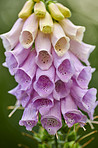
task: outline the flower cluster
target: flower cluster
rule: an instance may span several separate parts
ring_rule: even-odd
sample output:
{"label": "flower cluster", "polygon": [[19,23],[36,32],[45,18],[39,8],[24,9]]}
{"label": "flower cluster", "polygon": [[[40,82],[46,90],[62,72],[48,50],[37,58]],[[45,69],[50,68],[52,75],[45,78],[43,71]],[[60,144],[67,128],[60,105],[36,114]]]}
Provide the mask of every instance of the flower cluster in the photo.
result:
{"label": "flower cluster", "polygon": [[[18,84],[19,85],[8,93],[15,95],[17,99],[16,107],[15,109],[22,105],[24,109],[22,119],[18,122],[21,126],[25,125],[27,130],[31,130],[37,124],[38,120],[38,114],[41,113],[41,123],[43,127],[47,130],[50,135],[55,135],[58,130],[62,127],[62,114],[66,124],[70,127],[77,123],[83,128],[87,120],[87,116],[82,113],[79,108],[88,114],[91,120],[93,119],[94,110],[98,103],[96,100],[96,94],[97,92],[95,88],[88,89],[88,85],[91,79],[92,74],[95,70],[93,67],[92,69],[88,60],[90,54],[94,49],[96,47],[82,42],[83,37],[85,29],[85,27],[75,25],[67,18],[71,16],[71,13],[69,9],[58,3],[50,1],[51,2],[46,3],[48,8],[46,9],[45,3],[42,1],[32,0],[28,0],[19,14],[19,18],[9,32],[1,35],[0,36],[3,42],[3,44],[6,50],[5,54],[6,58],[6,61],[3,65],[9,69],[10,74],[15,76],[15,79]],[[32,14],[32,9],[35,11]]]}

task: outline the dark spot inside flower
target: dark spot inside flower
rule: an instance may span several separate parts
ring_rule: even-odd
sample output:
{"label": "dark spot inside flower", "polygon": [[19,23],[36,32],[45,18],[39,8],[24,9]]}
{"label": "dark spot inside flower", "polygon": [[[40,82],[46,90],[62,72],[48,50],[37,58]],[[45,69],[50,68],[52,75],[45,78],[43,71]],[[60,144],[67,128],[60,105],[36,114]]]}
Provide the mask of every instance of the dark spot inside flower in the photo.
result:
{"label": "dark spot inside flower", "polygon": [[63,38],[60,38],[57,42],[55,46],[56,51],[59,52],[63,53],[66,49],[67,41],[65,37],[61,37]]}
{"label": "dark spot inside flower", "polygon": [[52,105],[52,101],[46,98],[40,98],[42,99],[37,99],[34,103],[35,106],[41,107],[45,106]]}
{"label": "dark spot inside flower", "polygon": [[48,120],[47,118],[47,124],[48,126],[52,126],[53,127],[58,126],[58,121],[57,120],[53,118],[49,118]]}
{"label": "dark spot inside flower", "polygon": [[30,44],[33,40],[32,34],[28,31],[24,31],[22,34],[22,42],[25,44]]}
{"label": "dark spot inside flower", "polygon": [[38,88],[43,90],[46,91],[53,85],[49,78],[47,76],[41,75],[43,76],[40,76],[39,80],[37,82],[37,86]]}
{"label": "dark spot inside flower", "polygon": [[43,64],[47,64],[49,62],[50,56],[47,51],[40,51],[39,54],[38,59],[39,57],[39,62],[41,62]]}
{"label": "dark spot inside flower", "polygon": [[63,61],[58,68],[58,71],[63,75],[71,74],[71,70],[72,72],[70,61],[67,59]]}

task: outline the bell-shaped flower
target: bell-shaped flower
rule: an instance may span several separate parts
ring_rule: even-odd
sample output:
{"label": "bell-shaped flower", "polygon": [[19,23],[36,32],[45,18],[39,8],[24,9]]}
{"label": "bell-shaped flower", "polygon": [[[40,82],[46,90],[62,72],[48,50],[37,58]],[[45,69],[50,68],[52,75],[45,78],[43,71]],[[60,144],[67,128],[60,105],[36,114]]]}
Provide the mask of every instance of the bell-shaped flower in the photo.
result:
{"label": "bell-shaped flower", "polygon": [[95,88],[87,89],[83,89],[78,86],[76,82],[73,82],[73,84],[71,90],[71,94],[74,98],[76,102],[76,103],[80,109],[81,109],[89,114],[89,115],[92,114],[93,111],[96,105],[96,96],[97,90]]}
{"label": "bell-shaped flower", "polygon": [[35,46],[37,54],[36,58],[35,59],[36,63],[42,70],[46,70],[49,69],[49,68],[52,64],[53,58],[51,54],[51,43],[49,34],[45,34],[40,31],[39,30],[38,35],[36,38],[35,42]]}
{"label": "bell-shaped flower", "polygon": [[47,114],[42,116],[41,119],[42,126],[47,130],[50,135],[55,135],[56,133],[62,126],[61,112],[60,105],[60,101],[56,101],[55,99],[54,104],[54,105]]}
{"label": "bell-shaped flower", "polygon": [[16,96],[17,100],[19,100],[21,105],[24,107],[26,107],[28,103],[30,100],[32,91],[33,91],[32,87],[31,87],[25,91],[21,89],[21,86],[19,85],[17,86],[13,89],[8,92],[9,93],[15,96]]}
{"label": "bell-shaped flower", "polygon": [[50,13],[53,18],[54,19],[58,21],[62,20],[63,18],[64,20],[64,17],[60,10],[58,9],[57,5],[51,2],[50,2],[48,6],[48,9]]}
{"label": "bell-shaped flower", "polygon": [[23,48],[23,47],[20,43],[13,49],[15,50],[7,51],[5,52],[6,60],[7,67],[8,67],[11,74],[12,75],[14,75],[19,67],[20,65],[21,67],[21,65],[26,59],[30,52],[30,48],[31,49],[30,47],[28,50]]}
{"label": "bell-shaped flower", "polygon": [[39,21],[40,32],[41,30],[42,32],[48,34],[46,33],[51,33],[53,30],[53,21],[51,17],[51,16],[47,10],[46,13],[46,14],[44,18],[40,18]]}
{"label": "bell-shaped flower", "polygon": [[85,27],[81,26],[77,26],[72,23],[69,19],[64,19],[60,21],[59,22],[63,29],[66,35],[72,39],[77,40],[79,42],[81,42],[82,41],[85,30]]}
{"label": "bell-shaped flower", "polygon": [[65,53],[63,57],[61,57],[57,56],[55,52],[54,51],[55,50],[51,50],[53,51],[54,62],[54,65],[56,69],[56,72],[58,76],[62,81],[67,83],[71,78],[72,77],[74,73],[74,69],[73,64],[71,61],[70,56],[68,52],[66,54]]}
{"label": "bell-shaped flower", "polygon": [[71,59],[74,65],[75,71],[74,77],[79,86],[84,89],[84,88],[88,88],[88,85],[90,81],[92,76],[92,72],[95,70],[93,69],[89,66],[84,66],[75,55],[71,52],[69,52]]}
{"label": "bell-shaped flower", "polygon": [[76,78],[72,78],[73,81],[72,86],[70,92],[71,90],[71,94],[77,101],[82,102],[82,99],[88,90],[89,89],[82,89],[77,83],[75,79]]}
{"label": "bell-shaped flower", "polygon": [[70,95],[65,98],[61,99],[61,110],[64,117],[65,121],[68,126],[68,127],[72,127],[75,123],[79,123],[81,125],[79,126],[84,126],[85,122],[86,124],[87,117],[85,115],[84,116],[80,110],[78,110],[77,106],[74,101],[72,97]]}
{"label": "bell-shaped flower", "polygon": [[61,98],[67,97],[70,92],[71,84],[72,86],[72,82],[70,79],[70,81],[66,83],[62,81],[57,77],[59,76],[56,76],[55,83],[55,89],[53,91],[53,96],[55,99],[60,101]]}
{"label": "bell-shaped flower", "polygon": [[36,68],[35,59],[36,53],[34,48],[33,51],[31,51],[29,55],[23,64],[17,71],[15,75],[16,82],[18,82],[21,86],[23,90],[26,90],[31,84],[36,72]]}
{"label": "bell-shaped flower", "polygon": [[37,16],[38,17],[45,17],[46,13],[46,8],[44,2],[40,1],[40,2],[35,4],[34,7],[34,12]]}
{"label": "bell-shaped flower", "polygon": [[80,43],[74,40],[71,40],[70,43],[70,51],[78,58],[85,63],[85,64],[90,65],[89,61],[88,61],[90,54],[95,48],[95,46],[87,44],[82,42]]}
{"label": "bell-shaped flower", "polygon": [[44,71],[39,68],[37,69],[36,76],[36,81],[35,81],[33,86],[36,92],[38,92],[38,94],[42,97],[46,97],[50,94],[51,94],[55,87],[54,79],[55,75],[55,70],[53,66],[51,66],[48,70]]}
{"label": "bell-shaped flower", "polygon": [[32,100],[33,102],[34,107],[38,110],[39,110],[40,114],[43,115],[47,114],[49,111],[52,106],[53,108],[54,102],[54,100],[52,95],[50,95],[47,97],[40,97],[37,92],[34,92]]}
{"label": "bell-shaped flower", "polygon": [[15,22],[15,23],[11,30],[7,33],[0,35],[1,40],[2,38],[3,44],[3,45],[6,50],[7,51],[11,50],[18,44],[19,40],[20,33],[24,24],[24,20],[20,18]]}
{"label": "bell-shaped flower", "polygon": [[91,71],[91,67],[86,67],[82,69],[80,73],[76,76],[76,80],[78,84],[81,88],[88,88],[88,85],[91,79],[92,75]]}
{"label": "bell-shaped flower", "polygon": [[20,37],[20,39],[19,39],[21,44],[22,44],[23,47],[27,49],[27,48],[31,47],[31,46],[33,43],[36,37],[38,29],[38,18],[37,17],[34,13],[28,17],[24,24]]}
{"label": "bell-shaped flower", "polygon": [[71,17],[71,12],[68,8],[63,5],[59,3],[56,3],[56,5],[61,12],[64,16],[66,18]]}
{"label": "bell-shaped flower", "polygon": [[68,50],[70,46],[69,42],[70,40],[65,34],[62,28],[59,23],[54,22],[56,23],[54,23],[54,28],[52,33],[51,34],[51,41],[55,51],[56,52],[58,56],[63,56]]}
{"label": "bell-shaped flower", "polygon": [[23,113],[22,119],[19,121],[19,125],[24,126],[25,126],[28,131],[32,131],[32,128],[37,124],[38,120],[38,111],[33,107],[32,103],[28,105],[25,109]]}
{"label": "bell-shaped flower", "polygon": [[24,19],[30,16],[32,12],[34,4],[33,0],[30,0],[26,1],[21,11],[19,12],[18,17]]}

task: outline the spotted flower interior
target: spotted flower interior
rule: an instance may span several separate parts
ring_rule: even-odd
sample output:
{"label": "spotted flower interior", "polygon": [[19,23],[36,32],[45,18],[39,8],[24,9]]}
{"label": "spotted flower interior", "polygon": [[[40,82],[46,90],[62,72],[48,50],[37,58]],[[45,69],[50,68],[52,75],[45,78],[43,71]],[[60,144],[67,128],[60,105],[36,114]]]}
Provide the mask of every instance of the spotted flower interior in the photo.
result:
{"label": "spotted flower interior", "polygon": [[62,114],[66,124],[70,127],[77,123],[83,128],[88,119],[88,117],[82,113],[82,110],[87,113],[90,119],[93,120],[93,116],[95,108],[98,104],[96,100],[96,94],[97,92],[95,88],[88,88],[89,83],[92,77],[92,73],[96,70],[90,66],[89,59],[90,53],[94,50],[95,46],[84,43],[82,42],[85,30],[85,27],[81,26],[77,26],[73,24],[69,18],[71,14],[70,10],[61,4],[52,1],[45,2],[41,1],[35,2],[28,0],[20,12],[17,20],[10,31],[1,35],[0,34],[0,38],[2,39],[5,50],[5,55],[6,57],[4,65],[9,69],[10,74],[15,76],[15,79],[19,86],[8,92],[13,95],[16,96],[17,102],[15,110],[21,105],[24,109],[23,115],[19,123],[21,126],[25,126],[27,130],[31,130],[37,123],[39,119],[39,113],[41,116],[41,123],[43,127],[47,130],[50,135],[55,135],[58,130],[62,127]]}

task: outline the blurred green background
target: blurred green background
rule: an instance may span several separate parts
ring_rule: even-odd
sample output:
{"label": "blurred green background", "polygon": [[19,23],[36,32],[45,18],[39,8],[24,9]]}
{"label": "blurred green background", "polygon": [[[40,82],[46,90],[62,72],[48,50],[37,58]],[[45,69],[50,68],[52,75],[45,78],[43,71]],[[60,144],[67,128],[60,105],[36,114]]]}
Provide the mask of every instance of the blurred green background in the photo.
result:
{"label": "blurred green background", "polygon": [[[13,77],[11,76],[6,68],[2,67],[2,63],[5,61],[4,52],[5,51],[0,40],[0,148],[18,148],[18,143],[23,143],[30,146],[32,148],[37,148],[36,143],[36,142],[31,140],[27,137],[23,137],[20,133],[24,131],[26,132],[25,128],[18,125],[18,121],[20,120],[22,113],[21,111],[17,111],[11,118],[8,118],[9,110],[7,110],[7,106],[12,105],[14,105],[15,101],[15,97],[7,93],[7,92],[13,88],[17,85]],[[96,71],[93,75],[92,82],[91,80],[90,87],[94,87],[98,89],[98,0],[60,0],[58,1],[62,3],[66,6],[70,8],[72,12],[72,16],[71,20],[77,25],[82,25],[86,27],[86,30],[84,38],[84,42],[91,44],[96,45],[96,48],[90,57],[90,60],[92,67],[96,67]],[[24,5],[25,0],[0,0],[0,34],[4,33],[10,30],[12,26],[17,18],[18,13],[22,7],[23,3]],[[96,148],[98,144],[98,134],[95,134],[95,139],[91,144],[86,147],[88,148],[92,148],[92,147]],[[91,130],[89,126],[85,126],[89,129],[85,132],[82,131],[84,130],[79,130],[82,135],[87,133]],[[98,109],[97,107],[95,114],[96,115],[98,115]],[[98,125],[94,127],[98,130]],[[84,141],[84,142],[89,139],[89,138],[85,140]]]}

